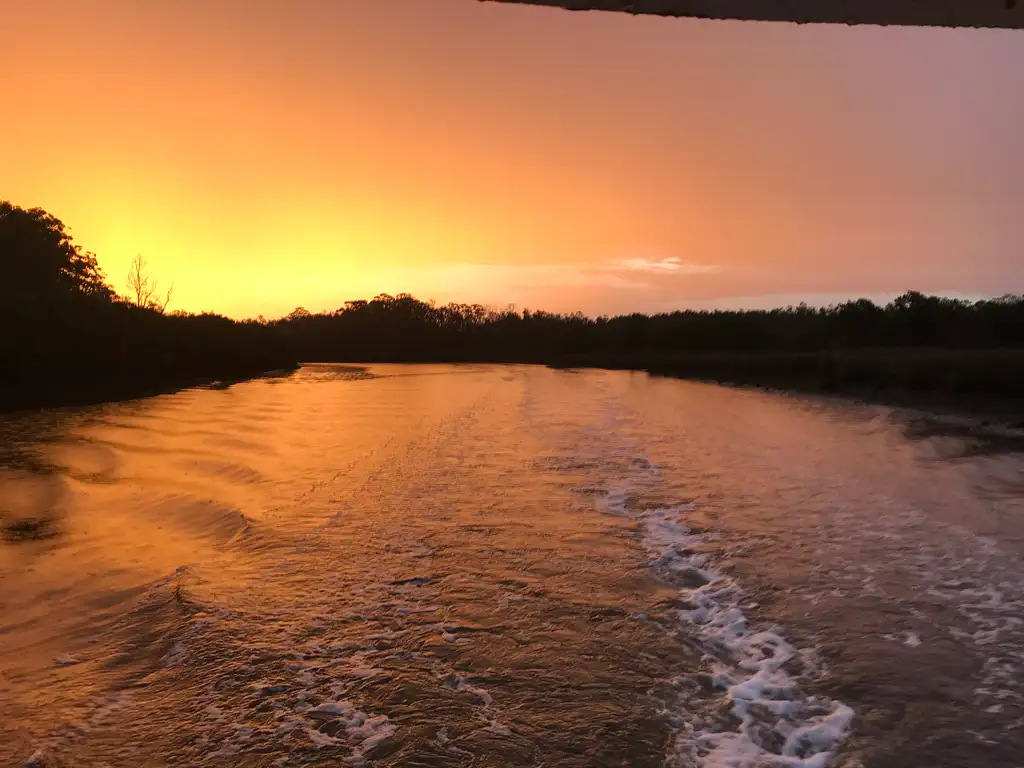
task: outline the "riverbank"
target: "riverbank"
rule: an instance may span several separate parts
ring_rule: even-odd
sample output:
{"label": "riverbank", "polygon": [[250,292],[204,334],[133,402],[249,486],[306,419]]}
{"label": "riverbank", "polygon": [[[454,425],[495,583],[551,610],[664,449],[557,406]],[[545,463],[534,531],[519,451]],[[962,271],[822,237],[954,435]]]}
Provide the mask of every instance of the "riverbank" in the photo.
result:
{"label": "riverbank", "polygon": [[7,382],[0,383],[0,413],[59,407],[77,407],[109,402],[123,401],[177,392],[191,387],[204,386],[221,387],[256,379],[289,375],[299,368],[296,363],[280,361],[252,368],[220,368],[190,374],[182,373],[160,377],[124,375],[82,380],[55,380],[11,383]]}
{"label": "riverbank", "polygon": [[275,370],[295,370],[298,362],[290,346],[272,326],[254,322],[240,322],[216,315],[167,314],[102,297],[68,294],[0,306],[0,371],[0,412],[46,407],[74,406],[160,394],[204,383],[249,379]]}
{"label": "riverbank", "polygon": [[959,417],[983,426],[1024,430],[1024,349],[963,350],[920,348],[888,348],[799,353],[740,353],[569,355],[560,357],[552,367],[579,367],[645,371],[652,375],[824,395],[834,395]]}

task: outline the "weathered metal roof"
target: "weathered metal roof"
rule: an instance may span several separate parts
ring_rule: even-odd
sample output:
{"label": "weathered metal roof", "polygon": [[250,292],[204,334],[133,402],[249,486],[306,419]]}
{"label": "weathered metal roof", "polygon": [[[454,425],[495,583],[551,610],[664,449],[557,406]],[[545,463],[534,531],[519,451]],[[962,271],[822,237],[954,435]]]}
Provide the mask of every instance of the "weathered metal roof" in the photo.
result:
{"label": "weathered metal roof", "polygon": [[1024,28],[1024,0],[948,0],[496,0],[500,2],[560,7],[572,10],[597,10],[694,18],[879,25]]}

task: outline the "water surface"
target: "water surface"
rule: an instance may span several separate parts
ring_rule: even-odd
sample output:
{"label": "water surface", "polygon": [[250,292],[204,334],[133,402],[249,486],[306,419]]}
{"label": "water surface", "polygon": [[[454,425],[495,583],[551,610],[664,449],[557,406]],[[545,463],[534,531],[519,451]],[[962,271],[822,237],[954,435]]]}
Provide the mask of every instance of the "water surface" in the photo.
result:
{"label": "water surface", "polygon": [[321,765],[440,766],[1017,766],[1024,748],[1022,455],[1012,443],[997,446],[884,408],[724,388],[622,372],[572,372],[522,366],[308,366],[289,377],[80,409],[11,415],[0,420],[0,764],[47,766],[288,766]]}

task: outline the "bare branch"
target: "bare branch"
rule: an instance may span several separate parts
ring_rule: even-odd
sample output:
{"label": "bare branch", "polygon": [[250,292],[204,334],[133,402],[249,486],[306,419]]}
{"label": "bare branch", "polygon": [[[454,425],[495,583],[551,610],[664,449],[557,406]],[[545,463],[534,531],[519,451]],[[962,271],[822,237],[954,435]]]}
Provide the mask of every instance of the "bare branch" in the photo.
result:
{"label": "bare branch", "polygon": [[158,297],[158,283],[147,271],[145,259],[140,253],[133,260],[129,271],[127,283],[130,291],[129,298],[136,306],[164,313],[171,301],[173,293],[173,283],[168,290],[162,301]]}
{"label": "bare branch", "polygon": [[162,302],[158,303],[156,308],[162,313],[165,313],[172,299],[174,287],[173,283],[168,289],[164,298]]}

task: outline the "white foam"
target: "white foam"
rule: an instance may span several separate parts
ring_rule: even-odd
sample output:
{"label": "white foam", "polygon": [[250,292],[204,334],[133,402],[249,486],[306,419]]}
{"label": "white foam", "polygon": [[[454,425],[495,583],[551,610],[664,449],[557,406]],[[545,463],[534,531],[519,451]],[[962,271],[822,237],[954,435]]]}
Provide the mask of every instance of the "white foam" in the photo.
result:
{"label": "white foam", "polygon": [[[787,666],[808,656],[792,647],[780,627],[753,627],[741,606],[750,605],[740,585],[730,575],[710,567],[709,556],[700,551],[709,537],[694,532],[682,521],[690,503],[635,511],[628,508],[629,490],[620,488],[595,496],[597,508],[604,513],[631,517],[639,523],[651,567],[664,579],[677,586],[683,607],[674,612],[705,651],[704,661],[714,696],[721,700],[728,717],[691,717],[677,735],[672,764],[705,766],[709,768],[754,768],[767,765],[797,768],[827,768],[835,750],[849,733],[854,717],[852,709],[838,701],[803,693]],[[648,464],[650,473],[658,471]]]}
{"label": "white foam", "polygon": [[314,745],[320,747],[349,744],[354,740],[357,744],[347,759],[350,764],[361,765],[365,760],[366,756],[394,734],[398,727],[385,715],[370,715],[360,710],[348,700],[329,700],[309,709],[304,712],[307,716],[317,714],[326,715],[338,720],[348,738],[347,740],[326,734],[307,725],[302,726],[303,730]]}
{"label": "white foam", "polygon": [[908,647],[915,648],[920,647],[923,643],[918,633],[908,631],[903,633],[901,637],[891,634],[882,635],[884,639],[896,642],[899,642]]}
{"label": "white foam", "polygon": [[110,716],[135,703],[133,697],[129,694],[123,692],[96,703],[87,719],[73,723],[70,727],[46,740],[42,745],[35,749],[29,757],[22,761],[22,765],[28,768],[47,765],[48,760],[47,755],[57,746],[81,736],[104,724]]}
{"label": "white foam", "polygon": [[511,735],[511,730],[509,726],[497,720],[492,720],[484,730],[498,735],[507,736]]}
{"label": "white foam", "polygon": [[486,689],[472,684],[468,681],[466,677],[456,673],[451,673],[445,677],[443,681],[446,686],[456,691],[464,691],[471,694],[477,698],[485,708],[489,708],[493,703],[493,697]]}

